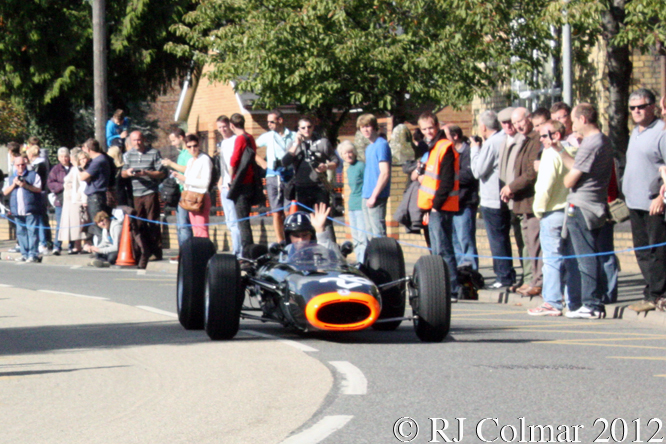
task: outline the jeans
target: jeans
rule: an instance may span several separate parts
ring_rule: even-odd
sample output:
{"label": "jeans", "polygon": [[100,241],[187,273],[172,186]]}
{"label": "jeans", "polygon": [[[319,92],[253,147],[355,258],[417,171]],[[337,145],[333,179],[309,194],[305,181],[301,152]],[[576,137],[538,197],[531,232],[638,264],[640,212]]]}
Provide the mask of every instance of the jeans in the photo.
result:
{"label": "jeans", "polygon": [[56,206],[55,208],[56,226],[56,233],[54,237],[53,235],[54,243],[54,249],[59,250],[61,250],[62,246],[62,242],[59,238],[60,225],[62,214],[62,206]]}
{"label": "jeans", "polygon": [[[513,263],[510,239],[511,215],[509,211],[504,209],[494,209],[485,207],[481,207],[481,211],[483,216],[492,255],[494,256],[493,261],[493,267],[497,280],[507,287],[515,282],[516,274],[513,267]],[[495,259],[498,257],[503,257],[506,259]]]}
{"label": "jeans", "polygon": [[[618,290],[619,260],[614,253],[609,255],[603,255],[598,257],[600,270],[602,278],[599,281],[599,293],[604,303],[615,303],[617,300]],[[608,223],[602,227],[598,240],[597,246],[598,252],[603,252],[614,251],[614,224]]]}
{"label": "jeans", "polygon": [[241,236],[237,220],[236,209],[233,201],[227,198],[228,188],[223,188],[221,192],[221,199],[227,227],[230,232],[232,248],[232,252],[237,256],[241,256]]}
{"label": "jeans", "polygon": [[580,294],[580,278],[577,267],[576,259],[562,259],[562,255],[571,255],[570,241],[561,238],[564,219],[564,210],[545,213],[540,222],[540,238],[543,255],[543,285],[542,292],[543,300],[552,306],[561,310],[563,306],[562,301],[563,294],[568,293],[567,301],[570,309],[575,305],[579,308],[580,302],[572,301],[570,296],[577,298]]}
{"label": "jeans", "polygon": [[367,246],[367,235],[365,232],[366,229],[363,212],[362,210],[348,210],[349,224],[352,228],[351,229],[355,254],[358,262],[363,263]]}
{"label": "jeans", "polygon": [[459,288],[457,273],[456,255],[453,246],[453,212],[439,211],[432,210],[430,213],[430,218],[428,226],[431,242],[432,254],[440,255],[444,260],[449,271],[451,292],[452,297],[457,297]]}
{"label": "jeans", "polygon": [[[97,226],[94,222],[94,218],[96,214],[100,211],[104,211],[110,215],[109,209],[106,204],[106,192],[97,192],[92,194],[88,195],[87,200],[87,209],[90,221],[93,224],[88,227],[88,232],[91,236],[95,236],[102,237],[102,229]],[[144,214],[144,216],[138,215],[141,217],[146,217]],[[158,208],[159,211],[159,205]]]}
{"label": "jeans", "polygon": [[240,230],[241,250],[244,254],[246,247],[254,243],[249,216],[251,209],[251,200],[253,193],[253,184],[247,184],[245,185],[240,185],[241,190],[235,204],[236,215],[238,219],[244,219],[238,222],[238,224]]}
{"label": "jeans", "polygon": [[17,240],[20,248],[21,254],[23,258],[38,257],[38,244],[39,240],[38,227],[40,223],[41,215],[36,215],[31,214],[23,216],[15,216]]}
{"label": "jeans", "polygon": [[362,209],[367,229],[375,236],[380,237],[386,237],[386,211],[388,198],[377,198],[374,208],[367,208],[367,199],[362,199]]}
{"label": "jeans", "polygon": [[456,257],[456,261],[459,266],[466,265],[471,265],[474,270],[478,270],[478,255],[476,243],[476,219],[477,207],[465,207],[453,215],[453,245]]}
{"label": "jeans", "polygon": [[[577,257],[581,281],[581,301],[583,305],[592,310],[597,310],[603,307],[599,290],[599,281],[601,276],[599,268],[599,259],[597,256]],[[587,227],[584,217],[580,208],[575,206],[573,216],[568,216],[567,223],[568,233],[573,245],[574,252],[578,256],[598,253],[598,239],[601,232],[601,228],[590,230]]]}
{"label": "jeans", "polygon": [[[660,246],[647,249],[635,250],[635,255],[640,269],[647,286],[645,290],[645,298],[651,300],[666,296],[666,246]],[[633,243],[636,248],[659,244],[666,242],[666,228],[663,215],[658,215],[650,216],[648,211],[630,209],[630,216],[632,231]]]}
{"label": "jeans", "polygon": [[189,219],[189,212],[178,205],[176,214],[177,216],[177,232],[179,248],[187,240],[193,237],[193,231]]}

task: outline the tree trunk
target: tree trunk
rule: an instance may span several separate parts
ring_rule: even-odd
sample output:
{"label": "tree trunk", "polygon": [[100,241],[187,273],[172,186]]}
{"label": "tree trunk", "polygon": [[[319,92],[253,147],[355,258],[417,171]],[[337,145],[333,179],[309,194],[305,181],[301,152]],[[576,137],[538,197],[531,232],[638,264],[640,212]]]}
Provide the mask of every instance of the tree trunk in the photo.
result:
{"label": "tree trunk", "polygon": [[606,65],[608,70],[609,84],[609,104],[608,108],[609,124],[608,133],[616,156],[622,159],[626,151],[629,139],[628,122],[629,115],[628,110],[628,102],[632,70],[632,64],[630,58],[630,51],[627,45],[619,46],[612,44],[613,40],[623,25],[625,17],[625,5],[629,0],[610,0],[610,9],[604,13],[602,18],[603,34],[607,47]]}

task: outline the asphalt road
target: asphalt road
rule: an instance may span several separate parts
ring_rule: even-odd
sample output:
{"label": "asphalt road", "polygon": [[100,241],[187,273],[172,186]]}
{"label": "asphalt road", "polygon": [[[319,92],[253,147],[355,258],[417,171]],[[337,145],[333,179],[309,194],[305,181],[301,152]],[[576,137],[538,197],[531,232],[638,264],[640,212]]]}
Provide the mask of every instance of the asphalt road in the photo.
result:
{"label": "asphalt road", "polygon": [[[641,442],[666,437],[664,398],[666,375],[666,331],[624,321],[529,318],[520,307],[461,302],[453,306],[452,332],[442,344],[421,344],[407,321],[395,332],[366,331],[342,334],[300,334],[269,324],[243,321],[238,338],[224,343],[210,343],[203,332],[184,332],[173,318],[175,311],[175,275],[116,270],[70,269],[65,267],[0,262],[0,284],[12,286],[0,289],[0,429],[12,432],[0,435],[0,442],[78,442],[130,442],[246,442],[329,443],[454,442],[540,442],[539,426],[553,429],[553,442],[594,442],[598,435],[607,442]],[[24,317],[37,311],[28,302],[38,296],[50,303],[24,326],[2,327],[17,320],[2,312],[3,299],[25,297]],[[77,435],[36,417],[65,409],[74,404],[76,414],[83,415],[83,431]],[[99,370],[25,375],[16,372],[37,371],[45,353],[51,363],[62,365],[62,356],[77,356],[79,368],[105,367]],[[152,413],[136,424],[115,405],[129,405],[135,413],[145,404]],[[205,394],[212,394],[233,392],[234,402],[211,402]],[[104,402],[105,421],[94,414],[97,400],[106,396],[115,402]],[[64,390],[76,384],[102,392],[88,398],[79,390]],[[100,325],[88,340],[71,332]],[[55,337],[54,345],[43,347],[35,332]],[[184,410],[176,407],[182,397],[186,405],[197,405],[203,396],[205,406]],[[175,375],[198,375],[181,388]],[[103,431],[98,439],[88,441],[95,426]],[[174,421],[174,411],[187,414],[187,421]],[[70,294],[101,297],[109,300],[78,298]],[[101,350],[114,354],[96,359]],[[124,429],[135,430],[134,434],[119,433]],[[70,320],[58,322],[60,315]]]}

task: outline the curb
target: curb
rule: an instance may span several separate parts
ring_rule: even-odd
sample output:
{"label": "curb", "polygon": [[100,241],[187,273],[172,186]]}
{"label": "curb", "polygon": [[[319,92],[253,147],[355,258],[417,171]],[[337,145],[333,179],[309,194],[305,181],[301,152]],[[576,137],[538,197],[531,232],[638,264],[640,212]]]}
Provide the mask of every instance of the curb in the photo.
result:
{"label": "curb", "polygon": [[[629,302],[625,301],[612,304],[606,304],[606,319],[615,319],[645,325],[650,325],[663,328],[666,327],[666,312],[654,310],[641,313],[634,312],[628,308],[634,301]],[[478,292],[479,302],[497,304],[501,304],[522,307],[526,309],[536,307],[542,304],[543,300],[540,296],[530,297],[524,297],[516,293],[512,293],[504,291],[482,290]]]}

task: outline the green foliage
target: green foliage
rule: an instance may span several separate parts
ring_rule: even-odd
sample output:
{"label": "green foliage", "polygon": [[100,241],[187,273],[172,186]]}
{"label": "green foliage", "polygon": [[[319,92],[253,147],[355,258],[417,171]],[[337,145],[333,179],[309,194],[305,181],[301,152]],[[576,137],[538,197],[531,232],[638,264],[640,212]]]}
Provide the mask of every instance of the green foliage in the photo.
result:
{"label": "green foliage", "polygon": [[618,44],[627,44],[635,47],[645,52],[651,47],[654,47],[659,41],[662,44],[666,43],[666,9],[663,0],[632,0],[627,3],[626,9],[627,17],[625,21],[625,26],[617,37]]}
{"label": "green foliage", "polygon": [[[0,92],[23,104],[24,108],[35,117],[35,125],[48,127],[63,144],[73,144],[73,134],[70,127],[74,118],[71,110],[93,104],[92,2],[77,0],[1,0],[0,5]],[[178,38],[168,30],[193,6],[190,0],[119,0],[107,2],[107,21],[109,33],[108,70],[108,83],[109,101],[112,108],[125,106],[127,102],[147,100],[170,86],[172,81],[185,73],[190,61],[181,59],[163,50],[164,44]]]}
{"label": "green foliage", "polygon": [[508,0],[493,2],[476,0],[302,0],[198,0],[196,9],[185,16],[182,24],[174,25],[171,30],[186,40],[186,44],[170,43],[166,49],[181,57],[192,57],[201,65],[210,64],[209,79],[222,82],[235,81],[237,90],[254,92],[260,96],[256,105],[265,108],[296,102],[301,110],[330,115],[334,109],[343,112],[362,106],[364,110],[401,112],[406,93],[414,104],[457,105],[468,103],[473,96],[489,94],[496,86],[514,77],[529,80],[534,69],[541,67],[550,51],[547,39],[542,38],[550,33],[542,15],[548,0],[535,0],[527,7],[520,1]]}
{"label": "green foliage", "polygon": [[0,143],[5,143],[9,141],[23,138],[27,131],[27,118],[23,109],[9,101],[0,99]]}

